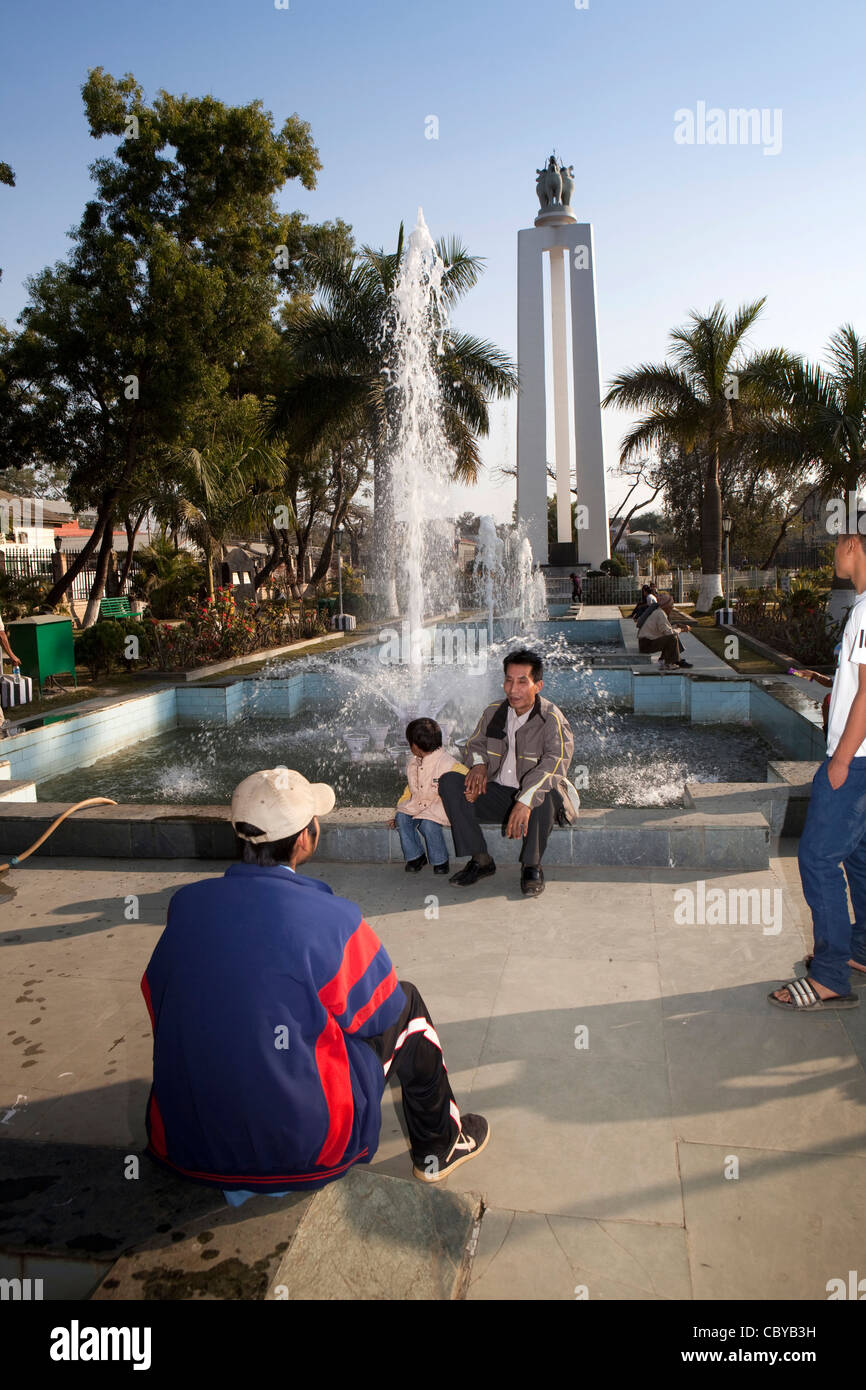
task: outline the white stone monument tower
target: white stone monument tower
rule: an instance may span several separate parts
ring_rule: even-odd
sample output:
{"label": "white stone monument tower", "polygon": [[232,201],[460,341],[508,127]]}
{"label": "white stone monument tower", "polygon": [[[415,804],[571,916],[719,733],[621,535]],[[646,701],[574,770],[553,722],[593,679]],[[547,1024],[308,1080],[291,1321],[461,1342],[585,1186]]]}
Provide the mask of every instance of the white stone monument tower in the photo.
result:
{"label": "white stone monument tower", "polygon": [[[518,518],[526,524],[536,564],[571,567],[576,563],[597,567],[610,553],[601,413],[593,234],[591,224],[578,222],[572,208],[573,166],[565,167],[552,155],[546,168],[537,171],[536,189],[541,206],[533,228],[518,232],[518,361],[520,377],[517,435]],[[544,287],[545,256],[550,268],[550,344],[553,393],[553,429],[557,506],[557,544],[547,546],[547,416]],[[576,537],[571,526],[571,437],[573,441],[578,508]],[[569,387],[568,329],[569,308],[571,341],[571,393]],[[569,281],[570,303],[566,301],[566,277]]]}

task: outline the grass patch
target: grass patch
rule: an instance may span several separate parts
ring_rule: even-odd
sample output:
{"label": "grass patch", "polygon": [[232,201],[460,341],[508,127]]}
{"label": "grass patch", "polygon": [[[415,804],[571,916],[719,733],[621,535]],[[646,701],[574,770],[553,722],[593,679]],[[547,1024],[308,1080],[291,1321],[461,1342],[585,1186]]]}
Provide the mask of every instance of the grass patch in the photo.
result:
{"label": "grass patch", "polygon": [[[787,670],[787,666],[783,661],[773,662],[750,645],[747,639],[738,634],[729,634],[728,630],[717,625],[713,616],[706,615],[698,618],[690,629],[693,635],[722,660],[739,672],[749,675],[777,674]],[[736,636],[739,643],[740,657],[735,660],[725,656],[725,640],[731,635]]]}

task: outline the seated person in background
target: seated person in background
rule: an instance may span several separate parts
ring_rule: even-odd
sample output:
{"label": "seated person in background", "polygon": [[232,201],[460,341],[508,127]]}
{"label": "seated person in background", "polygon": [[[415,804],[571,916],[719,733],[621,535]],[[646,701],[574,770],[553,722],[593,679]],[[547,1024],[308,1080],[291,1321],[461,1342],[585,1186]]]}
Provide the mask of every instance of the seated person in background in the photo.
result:
{"label": "seated person in background", "polygon": [[327,784],[311,784],[297,771],[281,767],[251,774],[235,789],[230,813],[242,859],[224,873],[180,888],[170,900],[167,923],[141,981],[154,1032],[153,1081],[146,1113],[149,1155],[176,1174],[222,1189],[233,1207],[257,1192],[277,1196],[293,1190],[312,1191],[344,1175],[354,1163],[370,1163],[378,1148],[383,1088],[390,1072],[399,1078],[415,1177],[436,1183],[485,1148],[490,1131],[484,1117],[459,1112],[448,1080],[441,1045],[426,1005],[413,984],[398,980],[390,958],[357,904],[333,893],[330,885],[296,871],[316,853],[320,817],[334,809],[335,793]]}
{"label": "seated person in background", "polygon": [[[641,626],[638,640],[639,650],[643,653],[661,652],[661,664],[663,669],[671,670],[684,668],[691,669],[692,664],[682,659],[680,645],[677,632],[683,630],[689,621],[685,616],[675,611],[672,596],[664,592]],[[672,613],[677,619],[677,627],[673,626],[670,620]]]}
{"label": "seated person in background", "polygon": [[418,718],[407,724],[406,735],[412,755],[406,770],[408,784],[402,795],[394,818],[388,822],[390,828],[398,830],[405,859],[405,872],[419,872],[429,861],[435,874],[447,874],[450,867],[443,827],[450,824],[439,794],[438,785],[440,776],[453,771],[465,774],[468,770],[449,749],[443,748],[441,727],[431,718]]}
{"label": "seated person in background", "polygon": [[641,598],[629,617],[636,622],[657,603],[657,598],[653,591],[653,586],[644,584],[641,590]]}

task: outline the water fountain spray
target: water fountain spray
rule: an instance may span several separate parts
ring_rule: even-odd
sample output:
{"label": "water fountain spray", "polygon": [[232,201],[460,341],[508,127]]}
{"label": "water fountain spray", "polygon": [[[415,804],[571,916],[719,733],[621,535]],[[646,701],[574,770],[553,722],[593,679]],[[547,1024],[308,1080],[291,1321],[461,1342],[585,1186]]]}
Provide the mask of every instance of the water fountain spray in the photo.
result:
{"label": "water fountain spray", "polygon": [[424,620],[437,612],[450,612],[455,604],[453,544],[446,519],[454,456],[444,431],[436,357],[442,352],[448,317],[442,290],[445,268],[419,208],[417,224],[408,241],[393,294],[390,325],[393,365],[389,373],[395,402],[393,435],[388,462],[388,507],[391,526],[388,600],[391,613],[401,610],[409,625],[411,664],[422,664],[419,636]]}

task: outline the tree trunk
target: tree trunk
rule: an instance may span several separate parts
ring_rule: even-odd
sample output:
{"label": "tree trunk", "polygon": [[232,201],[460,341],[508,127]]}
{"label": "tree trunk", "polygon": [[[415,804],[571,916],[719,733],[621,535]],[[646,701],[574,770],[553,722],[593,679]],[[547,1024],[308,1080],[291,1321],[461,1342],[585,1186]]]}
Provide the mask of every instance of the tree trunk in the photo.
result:
{"label": "tree trunk", "polygon": [[262,587],[281,562],[282,558],[280,541],[277,531],[269,525],[267,529],[271,552],[262,568],[254,574],[253,585],[256,592]]}
{"label": "tree trunk", "polygon": [[615,537],[611,542],[610,548],[612,553],[615,552],[616,547],[624,531],[629,524],[633,516],[644,510],[652,504],[664,484],[660,484],[654,491],[650,499],[634,505],[624,518]]}
{"label": "tree trunk", "polygon": [[85,630],[98,621],[100,601],[104,593],[113,545],[112,515],[110,512],[106,519],[95,573],[82,625]]}
{"label": "tree trunk", "polygon": [[[71,591],[72,582],[79,575],[102,538],[104,532],[107,514],[103,506],[97,514],[97,521],[93,531],[64,574],[51,588],[43,601],[43,607],[52,609],[63,600],[65,594]],[[112,500],[111,504],[112,508],[117,492],[111,494]]]}
{"label": "tree trunk", "polygon": [[704,490],[701,522],[702,578],[695,612],[710,612],[713,598],[722,597],[722,503],[719,479],[719,451],[717,445],[712,445],[710,449],[704,472]]}
{"label": "tree trunk", "polygon": [[136,538],[147,513],[147,508],[144,508],[134,522],[127,514],[124,518],[124,527],[127,539],[127,551],[118,579],[120,595],[123,595],[134,558],[134,548]]}

